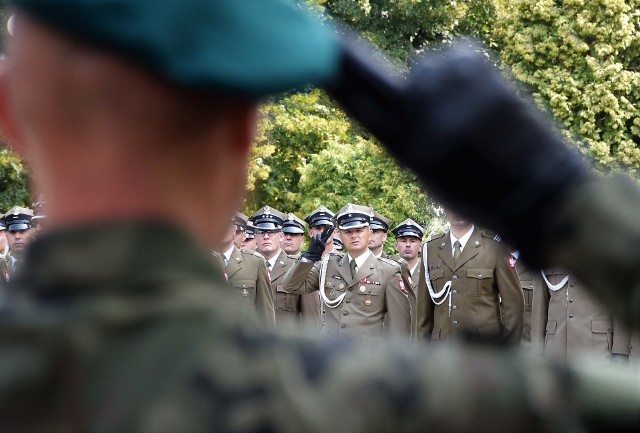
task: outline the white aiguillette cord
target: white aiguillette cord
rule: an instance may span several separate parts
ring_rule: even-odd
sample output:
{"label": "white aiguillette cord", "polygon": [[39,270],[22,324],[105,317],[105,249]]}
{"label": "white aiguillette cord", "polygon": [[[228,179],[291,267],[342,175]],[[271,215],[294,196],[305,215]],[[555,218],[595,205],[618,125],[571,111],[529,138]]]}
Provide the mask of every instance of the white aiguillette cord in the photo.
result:
{"label": "white aiguillette cord", "polygon": [[327,307],[331,308],[335,308],[339,306],[346,295],[346,291],[340,295],[337,299],[333,300],[328,299],[325,292],[325,285],[327,268],[330,254],[325,254],[321,259],[320,268],[320,272],[319,291],[323,302]]}
{"label": "white aiguillette cord", "polygon": [[[451,281],[447,281],[444,285],[443,289],[435,294],[430,281],[427,246],[430,240],[431,241],[434,230],[429,235],[423,247],[423,255],[425,271],[425,279],[429,294],[432,300],[435,305],[440,305],[444,303],[449,298],[449,317],[451,313]],[[436,299],[440,298],[443,297],[441,301],[436,301]]]}
{"label": "white aiguillette cord", "polygon": [[549,289],[555,292],[560,290],[561,288],[565,286],[569,279],[569,275],[565,276],[561,282],[559,284],[555,285],[551,284],[549,280],[547,278],[544,272],[545,271],[540,271],[543,278],[546,284]]}

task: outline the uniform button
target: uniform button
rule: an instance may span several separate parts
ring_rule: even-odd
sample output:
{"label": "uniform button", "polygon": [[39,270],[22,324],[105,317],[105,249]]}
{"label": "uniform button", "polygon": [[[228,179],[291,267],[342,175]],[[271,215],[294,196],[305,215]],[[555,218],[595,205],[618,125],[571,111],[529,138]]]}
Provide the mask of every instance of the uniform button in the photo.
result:
{"label": "uniform button", "polygon": [[572,303],[574,302],[574,299],[570,299],[569,302]]}
{"label": "uniform button", "polygon": [[453,325],[457,325],[458,323],[457,319],[456,321],[455,319],[452,323]]}
{"label": "uniform button", "polygon": [[345,324],[341,324],[341,328],[345,328],[347,326]]}
{"label": "uniform button", "polygon": [[349,303],[350,303],[350,300],[348,299],[344,302]]}
{"label": "uniform button", "polygon": [[344,316],[347,316],[348,314],[347,310],[346,312],[345,310],[343,313]]}
{"label": "uniform button", "polygon": [[350,287],[348,289],[349,291],[353,291],[351,290],[354,288]]}
{"label": "uniform button", "polygon": [[569,314],[569,318],[573,318],[575,316],[573,314]]}
{"label": "uniform button", "polygon": [[453,290],[452,293],[453,294],[457,294],[458,293],[457,290]]}
{"label": "uniform button", "polygon": [[455,309],[453,310],[457,309],[457,306],[453,305],[455,306],[452,306],[452,309]]}
{"label": "uniform button", "polygon": [[575,287],[575,283],[570,283],[570,287]]}
{"label": "uniform button", "polygon": [[455,274],[452,278],[453,280],[457,280],[458,278]]}

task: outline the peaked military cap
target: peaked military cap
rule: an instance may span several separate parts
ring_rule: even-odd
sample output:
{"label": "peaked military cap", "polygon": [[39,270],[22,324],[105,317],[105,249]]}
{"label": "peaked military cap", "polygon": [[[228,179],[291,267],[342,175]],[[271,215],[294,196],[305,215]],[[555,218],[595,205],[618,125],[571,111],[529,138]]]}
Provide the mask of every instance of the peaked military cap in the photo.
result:
{"label": "peaked military cap", "polygon": [[306,226],[305,222],[300,219],[292,213],[288,213],[283,224],[283,228],[282,229],[283,233],[300,234],[304,234],[306,231]]}
{"label": "peaked military cap", "polygon": [[381,230],[388,231],[391,223],[391,220],[387,218],[375,211],[374,210],[373,216],[370,223],[370,228],[374,230]]}
{"label": "peaked military cap", "polygon": [[248,217],[242,213],[240,212],[235,212],[234,216],[233,217],[233,222],[237,230],[245,231],[246,230],[246,226],[248,222]]}
{"label": "peaked military cap", "polygon": [[46,215],[45,210],[46,202],[40,200],[33,205],[33,216],[31,220],[35,225],[36,221],[46,219]]}
{"label": "peaked military cap", "polygon": [[409,218],[402,222],[391,230],[396,238],[403,237],[414,237],[422,239],[424,235],[424,228],[411,219]]}
{"label": "peaked military cap", "polygon": [[15,206],[5,214],[3,218],[6,228],[6,230],[10,231],[25,230],[31,228],[31,220],[33,216],[33,211],[32,209],[16,206]]}
{"label": "peaked military cap", "polygon": [[255,235],[255,229],[252,221],[248,221],[246,226],[245,229],[245,239],[254,239]]}
{"label": "peaked military cap", "polygon": [[338,229],[343,230],[369,226],[371,219],[373,216],[373,209],[370,207],[348,203],[348,204],[338,211],[336,218],[338,225]]}
{"label": "peaked military cap", "polygon": [[337,39],[330,28],[287,0],[164,0],[158,1],[116,0],[9,0],[16,8],[46,25],[74,38],[108,50],[168,81],[199,90],[225,91],[258,97],[312,84],[328,83],[338,70],[340,57]]}
{"label": "peaked military cap", "polygon": [[343,244],[339,237],[335,236],[334,235],[333,240],[334,249],[338,251],[342,251],[343,249]]}
{"label": "peaked military cap", "polygon": [[309,224],[309,227],[313,227],[323,225],[327,225],[334,226],[333,220],[335,213],[330,210],[324,206],[320,206],[306,216],[304,220]]}
{"label": "peaked military cap", "polygon": [[266,206],[255,212],[250,218],[253,222],[256,230],[271,231],[277,231],[281,230],[286,216],[285,214],[268,206]]}
{"label": "peaked military cap", "polygon": [[5,231],[6,229],[4,222],[1,218],[0,220],[0,231]]}

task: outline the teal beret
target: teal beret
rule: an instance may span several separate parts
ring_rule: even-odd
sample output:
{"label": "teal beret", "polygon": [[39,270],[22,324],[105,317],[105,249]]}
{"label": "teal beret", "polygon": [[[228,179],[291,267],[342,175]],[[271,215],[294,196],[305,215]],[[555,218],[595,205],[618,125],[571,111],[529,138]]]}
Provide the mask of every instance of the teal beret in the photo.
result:
{"label": "teal beret", "polygon": [[338,69],[339,50],[335,33],[310,16],[300,5],[294,5],[284,0],[12,0],[13,6],[44,24],[70,36],[104,48],[124,57],[154,74],[175,83],[192,88],[258,97],[312,84],[320,85],[329,81]]}

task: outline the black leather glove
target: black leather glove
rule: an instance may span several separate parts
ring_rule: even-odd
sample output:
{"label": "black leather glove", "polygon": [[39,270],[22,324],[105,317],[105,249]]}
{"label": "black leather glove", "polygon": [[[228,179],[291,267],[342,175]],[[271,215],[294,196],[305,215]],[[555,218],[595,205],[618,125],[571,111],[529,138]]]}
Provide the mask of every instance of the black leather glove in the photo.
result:
{"label": "black leather glove", "polygon": [[326,246],[326,244],[334,230],[334,226],[326,226],[322,233],[317,234],[312,237],[310,241],[308,249],[303,253],[302,253],[301,257],[314,262],[319,261],[321,258]]}
{"label": "black leather glove", "polygon": [[400,162],[412,169],[427,188],[430,193],[448,206],[478,223],[491,227],[520,249],[531,263],[542,263],[545,242],[552,242],[555,236],[568,228],[554,223],[554,213],[572,185],[589,175],[580,154],[566,147],[559,136],[552,131],[550,124],[533,105],[523,101],[490,64],[468,44],[454,46],[448,53],[426,56],[414,67],[408,77],[394,77],[372,61],[377,55],[347,40],[345,44],[340,78],[327,89],[347,111],[375,135]]}

